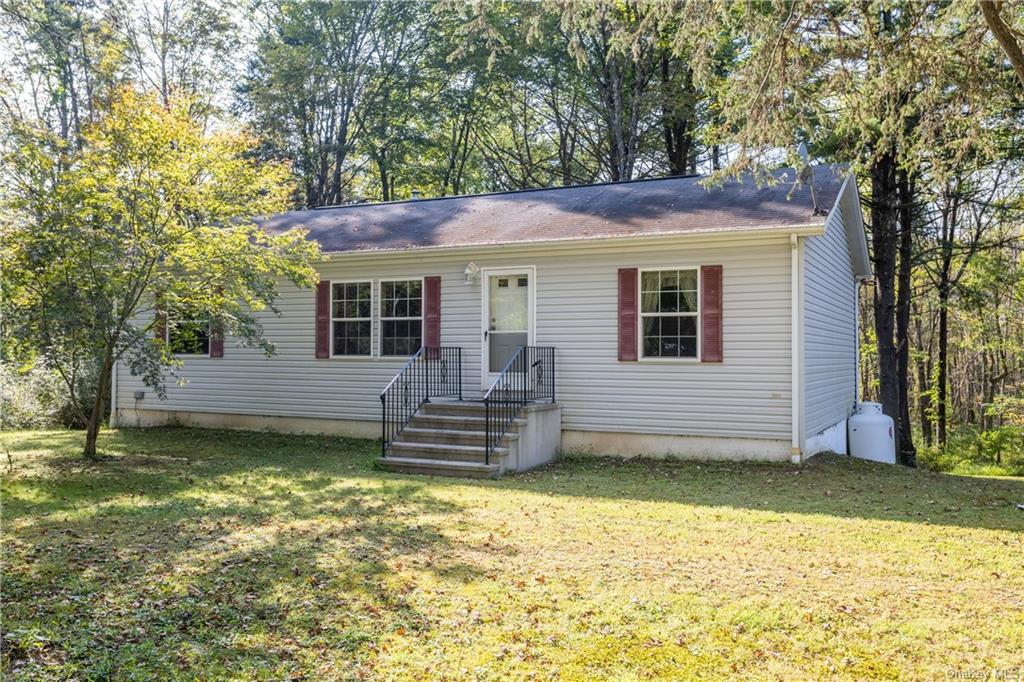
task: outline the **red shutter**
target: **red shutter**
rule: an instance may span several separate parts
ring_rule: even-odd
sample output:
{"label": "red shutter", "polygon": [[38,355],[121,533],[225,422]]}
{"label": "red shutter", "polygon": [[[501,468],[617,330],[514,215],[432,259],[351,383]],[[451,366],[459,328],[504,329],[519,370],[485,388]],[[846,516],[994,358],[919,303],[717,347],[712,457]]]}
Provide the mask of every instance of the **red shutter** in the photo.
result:
{"label": "red shutter", "polygon": [[211,323],[209,350],[209,356],[212,358],[221,358],[224,354],[224,337],[222,324],[218,322]]}
{"label": "red shutter", "polygon": [[618,360],[623,361],[636,361],[638,357],[637,348],[637,315],[638,299],[637,288],[638,270],[634,268],[623,268],[618,270],[618,327],[619,347]]}
{"label": "red shutter", "polygon": [[[224,354],[224,340],[223,325],[221,321],[217,320],[212,320],[210,326],[209,353],[209,357],[214,358],[221,358]],[[223,294],[223,286],[216,286],[216,292],[219,296]]]}
{"label": "red shutter", "polygon": [[330,358],[330,350],[331,290],[329,281],[320,281],[317,286],[316,295],[315,328],[315,358]]}
{"label": "red shutter", "polygon": [[723,288],[722,265],[717,265],[701,266],[701,304],[700,308],[701,326],[701,362],[723,362],[723,306],[722,302]]}
{"label": "red shutter", "polygon": [[424,347],[439,347],[441,343],[441,303],[440,299],[441,293],[441,279],[438,275],[424,278],[423,296],[424,318],[423,339],[422,343]]}

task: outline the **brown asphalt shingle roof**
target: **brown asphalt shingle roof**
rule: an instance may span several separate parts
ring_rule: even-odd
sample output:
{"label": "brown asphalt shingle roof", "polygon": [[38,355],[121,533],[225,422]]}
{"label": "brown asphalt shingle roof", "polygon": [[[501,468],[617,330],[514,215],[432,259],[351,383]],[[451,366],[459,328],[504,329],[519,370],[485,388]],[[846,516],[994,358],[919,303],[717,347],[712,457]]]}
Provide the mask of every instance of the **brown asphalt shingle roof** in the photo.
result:
{"label": "brown asphalt shingle roof", "polygon": [[588,239],[821,224],[834,204],[847,171],[819,165],[813,171],[819,215],[815,215],[808,185],[795,183],[797,175],[791,168],[773,172],[778,184],[760,187],[749,177],[707,189],[699,184],[701,177],[685,177],[371,204],[358,204],[286,213],[261,220],[263,228],[272,234],[294,227],[306,227],[325,252],[409,249]]}

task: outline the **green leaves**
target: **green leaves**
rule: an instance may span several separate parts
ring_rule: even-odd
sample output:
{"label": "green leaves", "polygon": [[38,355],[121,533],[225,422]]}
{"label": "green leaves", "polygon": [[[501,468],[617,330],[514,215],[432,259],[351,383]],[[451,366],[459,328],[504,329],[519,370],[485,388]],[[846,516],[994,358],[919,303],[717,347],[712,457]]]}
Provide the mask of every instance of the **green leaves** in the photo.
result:
{"label": "green leaves", "polygon": [[[289,169],[282,163],[256,161],[250,153],[259,141],[243,130],[221,130],[210,134],[193,115],[193,100],[182,96],[163,107],[156,99],[127,88],[119,91],[104,118],[83,130],[81,149],[69,150],[36,130],[21,129],[17,150],[3,159],[11,174],[5,204],[9,221],[3,224],[3,283],[10,308],[8,318],[12,335],[32,341],[67,378],[80,374],[88,367],[99,367],[102,406],[112,363],[122,356],[159,393],[165,371],[173,368],[174,360],[163,340],[153,341],[155,292],[169,309],[186,309],[220,324],[224,331],[269,353],[274,350],[253,313],[273,309],[280,281],[311,287],[317,277],[310,263],[318,256],[318,246],[298,230],[276,235],[264,234],[251,217],[283,211],[289,203]],[[95,401],[88,409],[100,420],[104,411]]]}

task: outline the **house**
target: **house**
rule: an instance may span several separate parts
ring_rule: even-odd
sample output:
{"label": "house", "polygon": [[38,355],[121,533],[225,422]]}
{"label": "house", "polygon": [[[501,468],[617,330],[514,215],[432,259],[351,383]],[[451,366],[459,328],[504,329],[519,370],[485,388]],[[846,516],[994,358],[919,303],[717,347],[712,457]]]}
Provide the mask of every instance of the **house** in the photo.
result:
{"label": "house", "polygon": [[465,473],[489,475],[506,468],[524,468],[550,458],[556,450],[614,454],[799,461],[823,450],[846,451],[845,423],[856,403],[858,370],[857,285],[871,273],[856,182],[845,170],[815,165],[799,180],[793,169],[776,171],[773,184],[734,180],[708,188],[696,176],[324,208],[273,216],[262,225],[271,232],[304,225],[326,253],[316,291],[284,286],[279,303],[281,316],[264,316],[265,333],[278,347],[273,357],[199,334],[182,346],[186,384],[169,386],[165,401],[157,398],[122,364],[117,369],[112,421],[122,425],[152,425],[173,422],[215,427],[337,433],[383,438],[385,460],[415,460],[408,471],[462,466]]}

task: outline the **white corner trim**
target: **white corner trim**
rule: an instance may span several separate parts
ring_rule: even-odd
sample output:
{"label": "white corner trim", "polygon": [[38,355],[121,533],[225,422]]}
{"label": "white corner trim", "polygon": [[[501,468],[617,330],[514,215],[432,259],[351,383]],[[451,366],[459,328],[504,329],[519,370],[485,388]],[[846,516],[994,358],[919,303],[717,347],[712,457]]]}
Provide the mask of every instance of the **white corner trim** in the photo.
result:
{"label": "white corner trim", "polygon": [[800,334],[800,241],[796,234],[790,235],[791,257],[790,265],[791,269],[791,401],[791,462],[796,464],[801,462],[800,413],[801,392],[800,387]]}
{"label": "white corner trim", "polygon": [[111,370],[111,389],[109,426],[114,429],[117,425],[117,370],[118,362],[116,359],[113,363]]}

